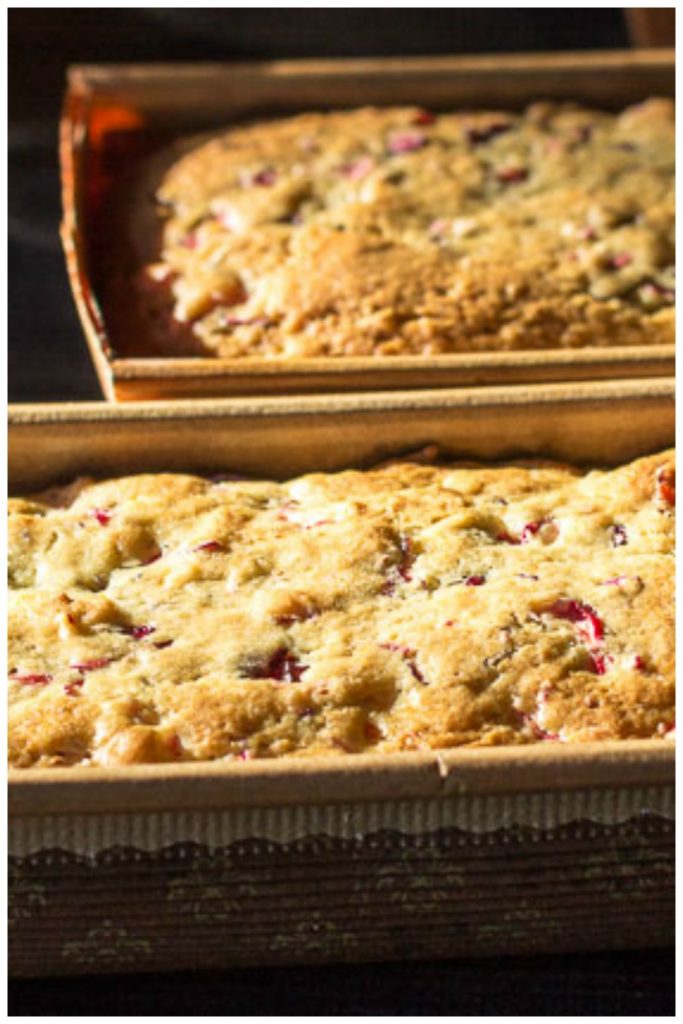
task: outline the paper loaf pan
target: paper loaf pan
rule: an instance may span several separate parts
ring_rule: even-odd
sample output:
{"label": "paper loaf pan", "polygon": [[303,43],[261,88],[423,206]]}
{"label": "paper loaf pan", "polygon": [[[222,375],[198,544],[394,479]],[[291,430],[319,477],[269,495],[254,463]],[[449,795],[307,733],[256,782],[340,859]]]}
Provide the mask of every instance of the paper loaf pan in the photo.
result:
{"label": "paper loaf pan", "polygon": [[[662,740],[565,746],[543,743],[524,747],[326,759],[146,766],[107,771],[78,768],[13,772],[10,779],[10,966],[15,975],[178,969],[234,965],[541,952],[669,944],[673,937],[674,820],[674,749]],[[10,416],[10,471],[12,490],[20,492],[85,472],[101,475],[167,468],[203,471],[232,469],[273,476],[362,464],[433,442],[448,456],[487,459],[539,454],[593,464],[625,461],[673,442],[673,383],[663,380],[533,388],[281,400],[210,402],[124,406],[15,407]]]}
{"label": "paper loaf pan", "polygon": [[504,55],[479,57],[301,61],[234,65],[223,64],[86,65],[70,69],[61,130],[63,215],[62,235],[72,289],[101,385],[107,398],[124,401],[154,399],[381,390],[657,376],[673,374],[673,345],[466,353],[444,355],[290,359],[179,357],[172,352],[155,354],[134,331],[116,324],[111,311],[102,308],[103,283],[116,263],[110,242],[103,240],[112,221],[111,202],[123,175],[171,140],[245,120],[282,116],[298,111],[370,105],[421,105],[438,110],[484,108],[520,109],[537,100],[572,101],[599,108],[618,109],[654,96],[674,95],[674,58],[671,50]]}

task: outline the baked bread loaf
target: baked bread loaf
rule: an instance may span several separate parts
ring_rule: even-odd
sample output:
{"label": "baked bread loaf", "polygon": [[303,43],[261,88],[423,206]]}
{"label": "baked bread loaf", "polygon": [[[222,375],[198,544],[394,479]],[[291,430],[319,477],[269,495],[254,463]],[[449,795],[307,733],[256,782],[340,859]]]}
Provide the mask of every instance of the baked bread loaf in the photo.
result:
{"label": "baked bread loaf", "polygon": [[610,471],[584,471],[549,463],[488,467],[440,467],[400,462],[367,472],[308,475],[286,483],[208,480],[184,475],[143,475],[97,483],[82,481],[32,500],[12,500],[10,510],[10,762],[15,766],[94,765],[416,750],[451,747],[673,736],[673,453],[665,452]]}
{"label": "baked bread loaf", "polygon": [[234,129],[195,146],[168,166],[156,190],[146,181],[137,252],[148,265],[136,276],[136,292],[146,336],[156,348],[177,345],[225,357],[304,357],[432,354],[500,350],[670,343],[674,327],[674,107],[669,100],[653,99],[615,114],[538,102],[521,114],[490,112],[433,115],[417,108],[373,109],[301,116]]}

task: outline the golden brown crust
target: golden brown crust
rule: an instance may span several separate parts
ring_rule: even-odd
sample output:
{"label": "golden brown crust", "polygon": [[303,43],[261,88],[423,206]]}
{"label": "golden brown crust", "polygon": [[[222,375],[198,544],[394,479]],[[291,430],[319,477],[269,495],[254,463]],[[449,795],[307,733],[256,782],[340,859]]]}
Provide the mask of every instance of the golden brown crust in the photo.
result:
{"label": "golden brown crust", "polygon": [[10,758],[12,765],[108,764],[406,750],[556,740],[569,742],[634,737],[670,737],[673,724],[673,453],[665,452],[606,473],[548,464],[468,468],[395,463],[366,473],[313,474],[285,483],[209,480],[163,473],[91,483],[10,504]]}
{"label": "golden brown crust", "polygon": [[536,104],[521,115],[498,112],[429,115],[415,108],[312,114],[232,130],[198,146],[171,165],[156,191],[164,233],[159,252],[136,281],[150,336],[186,333],[187,344],[224,357],[298,357],[413,354],[665,343],[673,340],[674,186],[674,126],[672,101],[653,99],[615,115],[564,105]]}

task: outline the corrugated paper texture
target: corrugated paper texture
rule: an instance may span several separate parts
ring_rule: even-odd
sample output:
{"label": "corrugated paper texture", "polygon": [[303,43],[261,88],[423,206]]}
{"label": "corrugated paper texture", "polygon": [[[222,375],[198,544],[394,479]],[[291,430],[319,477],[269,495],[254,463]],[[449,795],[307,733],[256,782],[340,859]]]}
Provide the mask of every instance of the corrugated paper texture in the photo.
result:
{"label": "corrugated paper texture", "polygon": [[471,835],[492,833],[502,828],[518,826],[540,830],[554,829],[579,820],[609,825],[618,824],[646,813],[673,820],[675,809],[674,788],[653,786],[617,789],[501,794],[446,799],[268,807],[247,806],[215,811],[172,810],[132,814],[48,815],[14,818],[11,823],[9,846],[11,855],[24,858],[44,849],[55,849],[92,857],[103,851],[123,847],[143,851],[157,851],[175,843],[196,843],[211,851],[249,838],[287,844],[312,836],[353,839],[388,830],[411,836],[455,828]]}
{"label": "corrugated paper texture", "polygon": [[505,954],[664,945],[673,940],[674,828],[672,821],[654,814],[642,814],[614,825],[581,821],[542,830],[518,825],[478,834],[451,827],[410,835],[388,829],[348,838],[314,835],[285,843],[248,837],[218,848],[185,841],[154,853],[116,847],[91,857],[52,849],[10,861],[10,971],[18,975],[210,968],[244,965]]}

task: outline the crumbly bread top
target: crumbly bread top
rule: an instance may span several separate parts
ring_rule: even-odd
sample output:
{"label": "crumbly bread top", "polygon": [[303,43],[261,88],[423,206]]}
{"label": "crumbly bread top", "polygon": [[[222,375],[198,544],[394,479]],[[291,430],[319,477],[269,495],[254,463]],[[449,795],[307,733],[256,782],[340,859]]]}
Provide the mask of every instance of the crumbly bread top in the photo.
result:
{"label": "crumbly bread top", "polygon": [[162,237],[156,257],[136,279],[150,337],[186,336],[204,351],[226,357],[292,357],[388,355],[666,343],[673,339],[674,191],[674,106],[670,100],[652,99],[615,114],[538,102],[522,114],[487,112],[434,115],[416,108],[373,109],[306,115],[233,129],[194,148],[169,167],[156,192]]}
{"label": "crumbly bread top", "polygon": [[184,475],[144,475],[59,489],[36,500],[12,500],[10,508],[10,761],[15,766],[135,763],[415,750],[467,746],[671,736],[673,727],[673,453],[666,452],[611,471],[583,472],[555,464],[468,468],[396,463],[370,472],[308,475],[286,483],[208,480]]}

